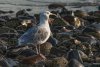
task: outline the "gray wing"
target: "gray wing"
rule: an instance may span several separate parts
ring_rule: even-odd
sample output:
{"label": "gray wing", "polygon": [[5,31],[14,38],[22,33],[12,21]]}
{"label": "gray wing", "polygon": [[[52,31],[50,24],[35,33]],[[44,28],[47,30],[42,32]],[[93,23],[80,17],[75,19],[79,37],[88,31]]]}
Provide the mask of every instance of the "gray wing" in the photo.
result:
{"label": "gray wing", "polygon": [[44,41],[48,35],[48,33],[45,28],[39,28],[35,27],[37,28],[32,28],[30,29],[25,33],[18,39],[19,43],[19,45],[25,45],[30,43],[33,44],[40,44],[40,42]]}
{"label": "gray wing", "polygon": [[25,45],[29,43],[32,43],[34,35],[35,35],[37,31],[37,27],[33,27],[29,29],[18,39],[18,45]]}

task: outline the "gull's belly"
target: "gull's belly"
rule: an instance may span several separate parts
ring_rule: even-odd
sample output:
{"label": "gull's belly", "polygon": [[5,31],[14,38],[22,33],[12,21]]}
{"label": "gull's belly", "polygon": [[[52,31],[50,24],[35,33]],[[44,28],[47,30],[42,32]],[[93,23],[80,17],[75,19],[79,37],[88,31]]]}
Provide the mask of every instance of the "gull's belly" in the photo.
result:
{"label": "gull's belly", "polygon": [[38,33],[35,38],[34,41],[38,44],[43,44],[44,43],[49,39],[50,35],[51,32],[49,28],[42,27],[44,28],[39,28]]}
{"label": "gull's belly", "polygon": [[40,44],[42,44],[46,42],[49,38],[50,37],[50,33],[48,31],[48,34],[46,38],[42,41],[40,41]]}
{"label": "gull's belly", "polygon": [[42,39],[38,42],[41,44],[45,43],[48,39],[49,39],[50,35],[51,32],[49,30],[45,36],[44,34],[45,37],[42,41]]}

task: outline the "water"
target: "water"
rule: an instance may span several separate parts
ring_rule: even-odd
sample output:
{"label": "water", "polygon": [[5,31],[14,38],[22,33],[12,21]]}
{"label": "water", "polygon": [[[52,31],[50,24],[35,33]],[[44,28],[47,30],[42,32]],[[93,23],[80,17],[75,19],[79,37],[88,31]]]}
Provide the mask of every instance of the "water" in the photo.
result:
{"label": "water", "polygon": [[[41,11],[49,10],[46,5],[50,5],[48,4],[56,2],[61,3],[66,3],[75,1],[76,2],[80,0],[42,0],[44,1],[38,0],[0,0],[0,10],[12,10],[16,12],[19,10],[29,8],[33,9],[33,13],[39,13]],[[67,9],[72,10],[77,10],[77,9],[85,11],[96,11],[97,9],[97,7],[96,6],[92,6],[77,8],[72,8],[72,6],[66,6]]]}

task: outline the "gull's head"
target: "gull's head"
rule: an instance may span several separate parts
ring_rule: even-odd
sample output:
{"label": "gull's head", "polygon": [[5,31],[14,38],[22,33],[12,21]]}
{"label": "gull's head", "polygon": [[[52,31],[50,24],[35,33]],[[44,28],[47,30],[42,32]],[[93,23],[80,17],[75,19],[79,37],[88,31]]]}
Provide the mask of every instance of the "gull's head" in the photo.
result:
{"label": "gull's head", "polygon": [[43,16],[49,19],[49,16],[52,15],[57,16],[49,11],[44,11],[46,12],[42,12],[41,11],[40,16]]}

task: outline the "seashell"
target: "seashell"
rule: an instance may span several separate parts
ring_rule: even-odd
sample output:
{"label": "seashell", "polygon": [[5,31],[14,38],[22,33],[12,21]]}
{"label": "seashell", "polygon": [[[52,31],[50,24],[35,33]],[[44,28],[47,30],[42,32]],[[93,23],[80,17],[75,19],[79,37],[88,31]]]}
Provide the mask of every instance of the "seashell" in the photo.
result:
{"label": "seashell", "polygon": [[[31,26],[36,26],[36,19],[33,18],[35,17],[31,18],[27,18],[23,19],[24,18],[20,19],[22,22],[21,21],[21,25],[26,27],[27,29],[33,27]],[[21,17],[20,16],[20,18],[21,18]]]}

